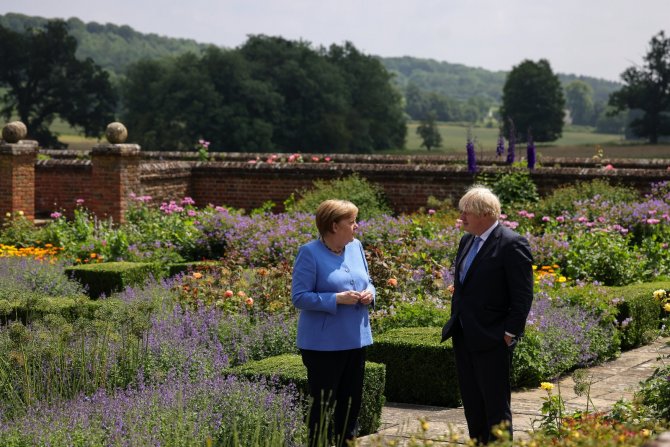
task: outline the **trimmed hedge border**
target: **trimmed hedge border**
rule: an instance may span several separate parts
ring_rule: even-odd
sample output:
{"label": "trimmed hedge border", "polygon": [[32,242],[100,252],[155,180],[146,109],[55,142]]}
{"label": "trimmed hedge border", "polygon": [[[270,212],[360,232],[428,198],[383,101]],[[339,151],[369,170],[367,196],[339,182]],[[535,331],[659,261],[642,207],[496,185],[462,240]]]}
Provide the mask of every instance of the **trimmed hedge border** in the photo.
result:
{"label": "trimmed hedge border", "polygon": [[[308,395],[307,372],[299,355],[295,354],[285,354],[256,361],[251,361],[239,366],[228,369],[228,373],[246,378],[250,380],[256,380],[263,378],[270,380],[275,378],[282,384],[294,384],[303,394]],[[363,436],[377,432],[381,424],[381,414],[385,399],[383,394],[385,381],[386,367],[382,364],[366,361],[361,412],[359,418],[359,435]]]}
{"label": "trimmed hedge border", "polygon": [[124,290],[126,287],[144,284],[149,277],[160,278],[164,277],[167,273],[166,266],[158,263],[114,262],[105,262],[107,263],[80,265],[66,268],[65,273],[81,283],[86,289],[88,295],[92,298],[98,298],[103,295],[110,296],[112,293]]}
{"label": "trimmed hedge border", "polygon": [[369,360],[386,364],[386,382],[385,393],[388,401],[417,404],[456,407],[461,404],[451,340],[441,343],[441,327],[413,327],[392,329],[376,337],[373,345],[369,347],[368,354]]}
{"label": "trimmed hedge border", "polygon": [[622,350],[629,350],[649,343],[653,340],[655,331],[659,329],[663,311],[659,304],[653,297],[653,292],[659,289],[670,290],[670,281],[661,281],[651,283],[635,284],[619,287],[612,287],[609,291],[612,296],[622,300],[617,304],[618,312],[617,321],[622,322],[631,317],[630,322],[624,327],[619,328],[622,334],[621,346]]}

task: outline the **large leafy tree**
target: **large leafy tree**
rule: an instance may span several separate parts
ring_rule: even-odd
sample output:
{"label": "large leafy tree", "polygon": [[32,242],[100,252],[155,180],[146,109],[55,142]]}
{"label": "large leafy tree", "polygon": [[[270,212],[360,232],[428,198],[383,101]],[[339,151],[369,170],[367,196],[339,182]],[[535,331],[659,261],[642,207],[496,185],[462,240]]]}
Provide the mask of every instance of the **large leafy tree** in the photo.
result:
{"label": "large leafy tree", "polygon": [[436,113],[432,111],[429,111],[426,119],[422,120],[416,130],[416,133],[421,137],[422,141],[421,146],[426,147],[426,149],[430,151],[434,147],[441,147],[442,138],[436,123]]}
{"label": "large leafy tree", "polygon": [[662,31],[651,38],[649,51],[644,58],[644,65],[640,67],[633,66],[626,69],[621,75],[625,85],[622,89],[610,95],[610,105],[615,108],[615,113],[628,109],[641,111],[640,116],[633,119],[629,125],[632,131],[638,136],[648,138],[650,143],[657,143],[660,135],[670,134],[670,40]]}
{"label": "large leafy tree", "polygon": [[594,123],[594,114],[593,91],[592,86],[580,80],[576,80],[569,83],[565,88],[566,103],[571,115],[573,123],[579,125],[590,125]]}
{"label": "large leafy tree", "polygon": [[335,70],[341,73],[348,87],[347,98],[347,111],[346,126],[351,135],[350,150],[356,152],[372,152],[376,150],[404,147],[407,130],[402,103],[402,95],[391,83],[392,76],[377,58],[360,52],[349,41],[342,46],[331,45],[326,58],[331,62]]}
{"label": "large leafy tree", "polygon": [[211,141],[211,150],[242,151],[366,152],[403,146],[406,130],[400,95],[390,83],[390,75],[376,58],[360,54],[352,45],[315,50],[306,42],[286,40],[280,37],[251,36],[244,45],[232,51],[211,47],[199,55],[191,53],[174,58],[140,62],[130,66],[123,85],[123,121],[138,134],[134,139],[147,147],[158,149],[189,149],[201,138]]}
{"label": "large leafy tree", "polygon": [[73,126],[81,127],[86,136],[98,137],[103,133],[107,124],[114,119],[116,96],[107,74],[90,59],[80,60],[75,57],[77,42],[68,32],[67,26],[64,21],[56,20],[47,23],[43,28],[27,30],[22,34],[0,26],[0,59],[2,66],[0,73],[0,86],[5,89],[2,99],[1,115],[8,120],[15,115],[27,126],[29,137],[38,140],[42,146],[63,147],[48,128],[58,116]]}
{"label": "large leafy tree", "polygon": [[554,74],[548,61],[542,58],[537,62],[526,60],[514,67],[509,74],[503,88],[503,103],[500,111],[504,125],[504,133],[509,134],[510,119],[521,133],[518,139],[525,141],[527,130],[531,129],[535,142],[554,141],[562,135],[565,101],[561,84],[558,77]]}

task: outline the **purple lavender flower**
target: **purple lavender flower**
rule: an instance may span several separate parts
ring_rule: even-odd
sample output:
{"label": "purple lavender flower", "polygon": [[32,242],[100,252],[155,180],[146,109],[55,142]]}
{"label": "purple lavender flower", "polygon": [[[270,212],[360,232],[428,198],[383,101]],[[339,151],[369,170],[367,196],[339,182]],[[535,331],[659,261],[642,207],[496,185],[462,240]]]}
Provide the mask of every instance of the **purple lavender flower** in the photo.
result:
{"label": "purple lavender flower", "polygon": [[515,134],[516,132],[514,124],[511,118],[509,120],[510,125],[509,134],[509,141],[507,157],[506,162],[508,164],[514,164],[515,154],[514,150],[515,148],[516,138]]}
{"label": "purple lavender flower", "polygon": [[535,168],[536,158],[536,150],[532,135],[529,129],[528,135],[527,150],[527,160],[528,168],[531,170]]}
{"label": "purple lavender flower", "polygon": [[504,144],[504,139],[501,132],[499,136],[496,148],[496,156],[501,158],[503,154],[505,149]]}
{"label": "purple lavender flower", "polygon": [[468,170],[470,173],[474,173],[477,171],[476,160],[476,156],[475,151],[474,144],[471,138],[469,138],[466,146],[467,156]]}

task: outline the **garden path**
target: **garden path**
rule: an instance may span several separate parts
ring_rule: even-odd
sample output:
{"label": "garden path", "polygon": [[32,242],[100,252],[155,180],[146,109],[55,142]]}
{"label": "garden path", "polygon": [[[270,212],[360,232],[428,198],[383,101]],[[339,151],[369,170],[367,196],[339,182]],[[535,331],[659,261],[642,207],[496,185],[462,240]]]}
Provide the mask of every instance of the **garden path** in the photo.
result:
{"label": "garden path", "polygon": [[[383,407],[380,430],[375,434],[359,438],[357,445],[361,447],[383,445],[378,442],[381,434],[386,441],[396,441],[398,446],[406,446],[411,438],[432,440],[435,446],[463,445],[468,438],[466,424],[462,407],[450,408],[404,404],[389,402]],[[670,354],[670,337],[656,339],[653,343],[622,353],[619,358],[588,369],[593,381],[590,392],[592,402],[598,411],[608,411],[616,401],[623,398],[630,400],[642,381],[651,376],[653,372],[661,363],[658,356]],[[515,438],[527,437],[527,432],[532,429],[533,420],[539,418],[543,399],[548,394],[540,388],[521,390],[512,392],[512,404]],[[568,412],[586,409],[586,396],[576,396],[573,390],[574,383],[570,375],[559,380],[561,394]],[[421,433],[419,418],[424,418],[428,423],[428,428],[425,433]],[[447,442],[443,440],[452,433],[454,442]]]}

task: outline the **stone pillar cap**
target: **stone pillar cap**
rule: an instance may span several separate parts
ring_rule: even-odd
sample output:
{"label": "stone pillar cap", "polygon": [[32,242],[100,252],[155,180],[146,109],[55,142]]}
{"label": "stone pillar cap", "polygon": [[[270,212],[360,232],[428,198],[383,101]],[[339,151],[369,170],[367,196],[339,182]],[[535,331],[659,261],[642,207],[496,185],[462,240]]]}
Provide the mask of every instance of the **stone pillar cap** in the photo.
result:
{"label": "stone pillar cap", "polygon": [[27,137],[27,128],[23,122],[19,121],[14,121],[5,125],[2,130],[2,138],[6,143],[13,144],[17,143]]}

